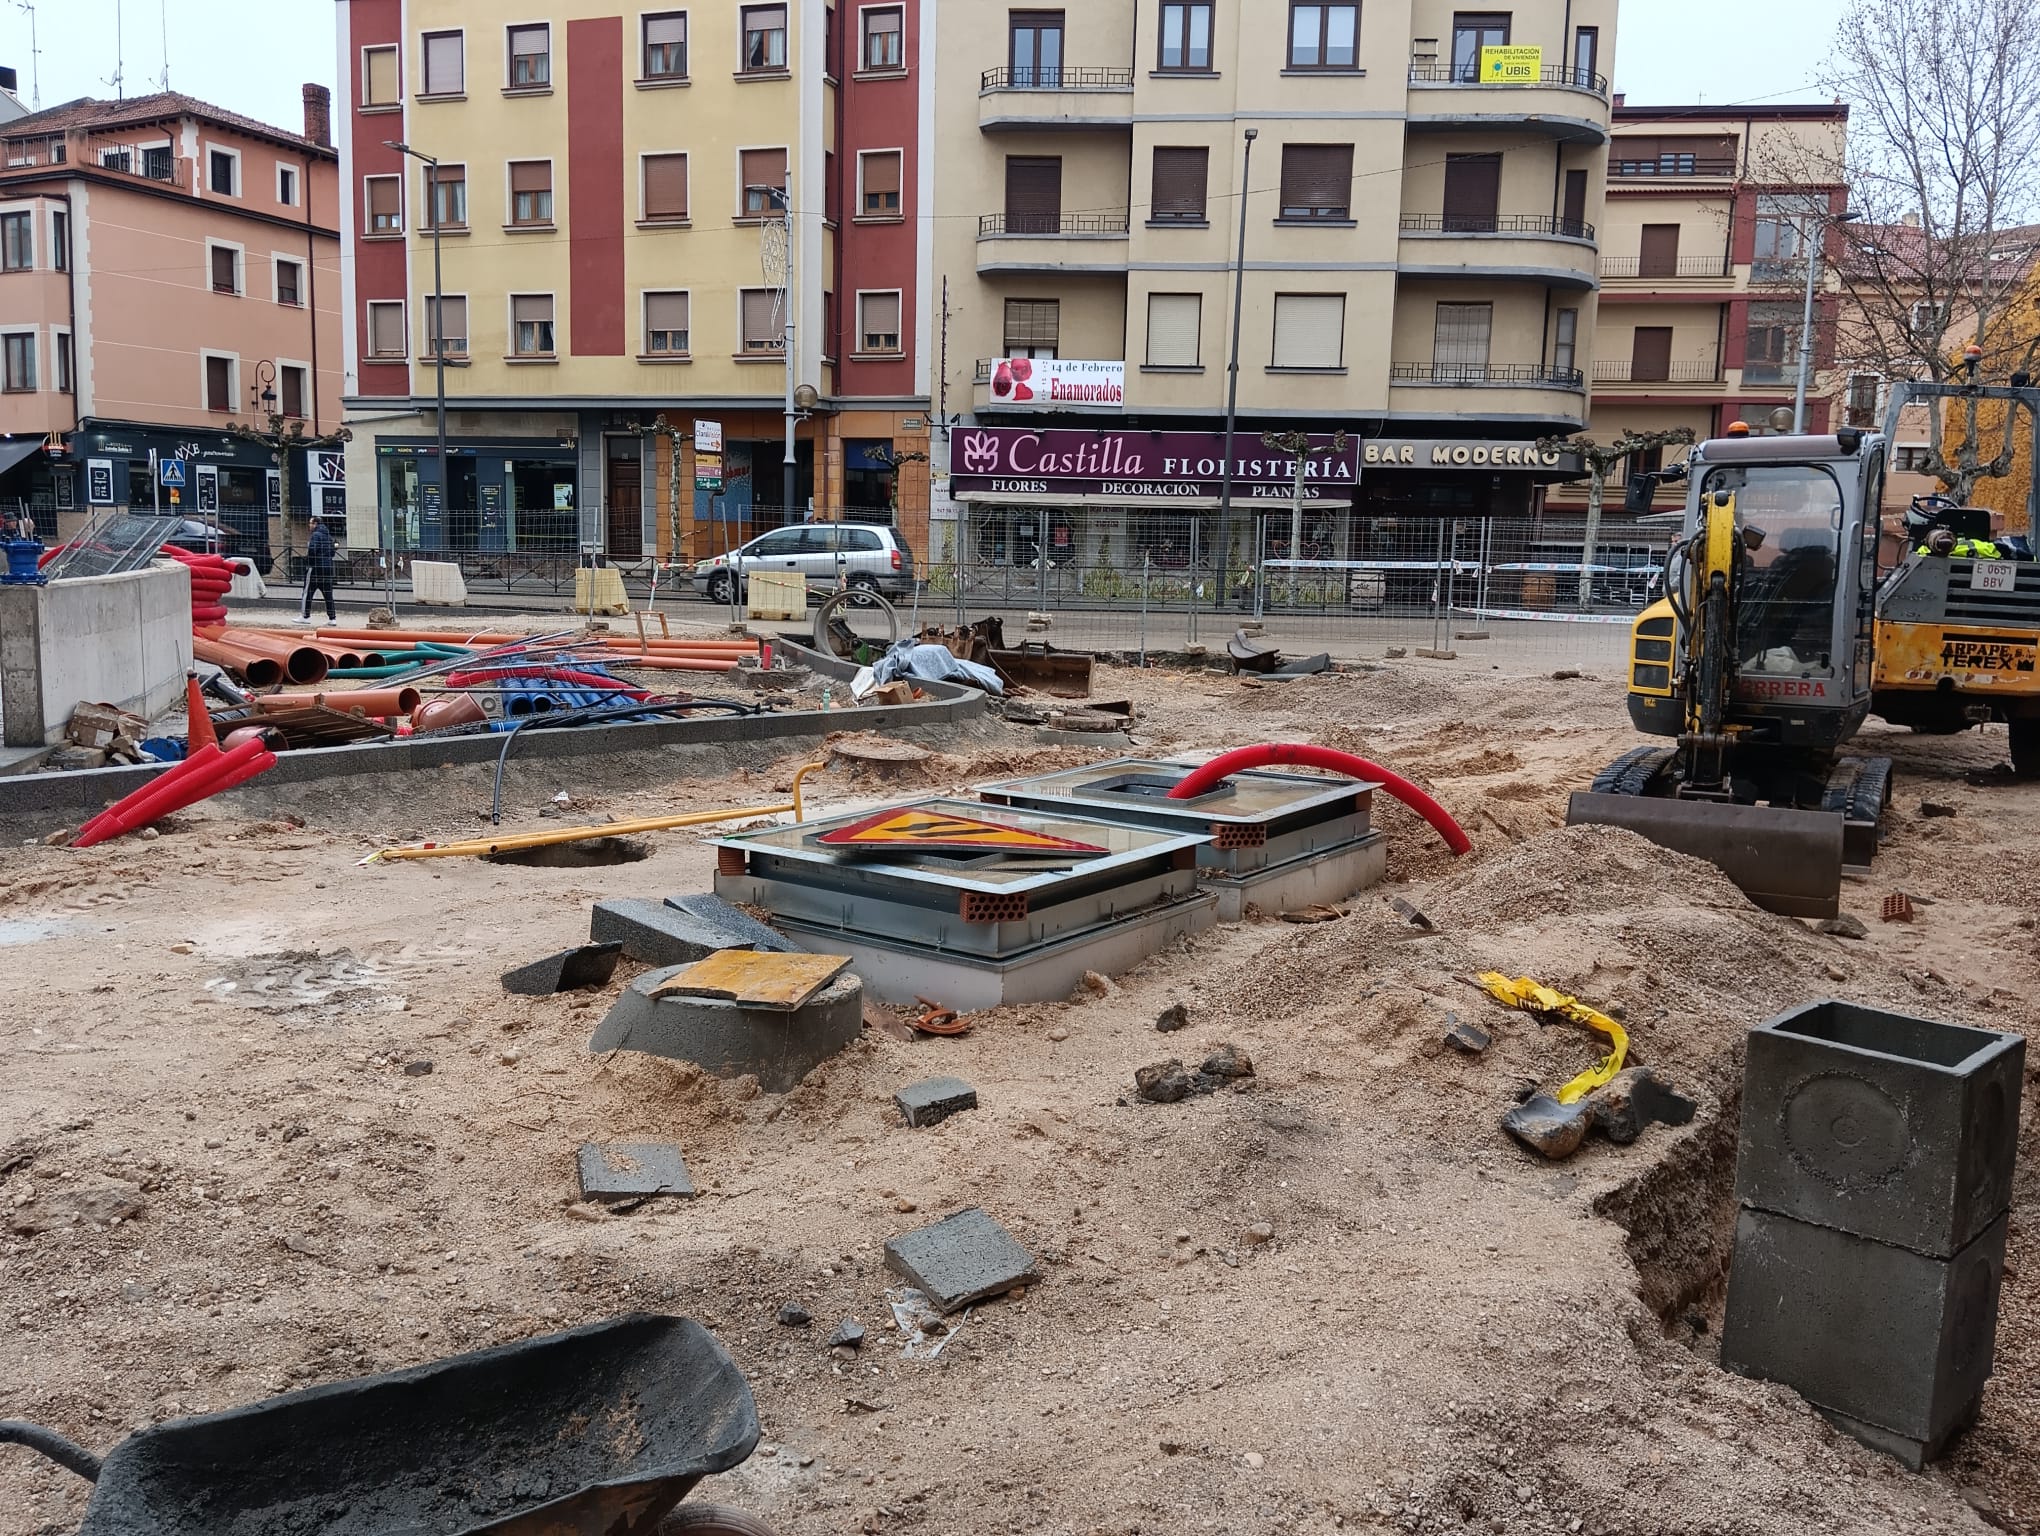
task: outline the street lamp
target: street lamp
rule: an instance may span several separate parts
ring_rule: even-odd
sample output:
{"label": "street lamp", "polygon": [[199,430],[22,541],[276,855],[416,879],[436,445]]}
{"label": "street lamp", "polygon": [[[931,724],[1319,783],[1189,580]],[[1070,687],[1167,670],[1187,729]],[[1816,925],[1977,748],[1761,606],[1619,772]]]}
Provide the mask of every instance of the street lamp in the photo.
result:
{"label": "street lamp", "polygon": [[[433,237],[434,273],[434,296],[431,335],[435,363],[437,456],[440,481],[440,507],[442,519],[446,514],[450,485],[447,451],[445,354],[443,328],[442,217],[437,195],[439,160],[400,141],[384,141],[386,147],[421,161],[427,168],[428,197],[427,202]],[[394,521],[392,517],[391,558],[386,568],[392,607],[394,586]]]}
{"label": "street lamp", "polygon": [[1239,190],[1238,256],[1236,261],[1232,326],[1228,371],[1228,385],[1220,507],[1220,536],[1229,542],[1232,522],[1232,499],[1234,475],[1234,441],[1236,425],[1249,187],[1252,147],[1258,135],[1257,128],[1247,127],[1244,131],[1245,148]]}
{"label": "street lamp", "polygon": [[[1801,333],[1799,365],[1793,417],[1794,433],[1804,433],[1807,426],[1807,399],[1813,370],[1812,365],[1815,343],[1813,326],[1820,244],[1825,238],[1825,231],[1817,229],[1815,218],[1809,216],[1802,225],[1802,237],[1807,240],[1807,272]],[[1862,216],[1850,209],[1835,216],[1835,225],[1846,225]]]}

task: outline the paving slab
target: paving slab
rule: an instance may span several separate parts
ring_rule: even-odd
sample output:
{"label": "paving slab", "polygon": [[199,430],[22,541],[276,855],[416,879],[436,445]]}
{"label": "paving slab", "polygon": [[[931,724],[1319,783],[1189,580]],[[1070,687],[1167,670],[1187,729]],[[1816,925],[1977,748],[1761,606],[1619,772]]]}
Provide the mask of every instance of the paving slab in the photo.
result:
{"label": "paving slab", "polygon": [[984,1299],[1001,1295],[1038,1277],[1034,1258],[995,1220],[980,1208],[971,1207],[931,1225],[901,1235],[885,1244],[886,1266],[920,1290],[945,1314]]}
{"label": "paving slab", "polygon": [[584,1200],[609,1203],[668,1195],[693,1199],[697,1193],[680,1149],[676,1145],[649,1143],[607,1144],[586,1143],[580,1148],[578,1161],[580,1185]]}
{"label": "paving slab", "polygon": [[963,1080],[950,1076],[941,1076],[914,1083],[895,1092],[894,1101],[910,1127],[920,1128],[934,1125],[956,1113],[977,1109],[979,1102],[976,1090]]}
{"label": "paving slab", "polygon": [[747,948],[770,952],[797,952],[801,947],[773,928],[712,893],[685,893],[666,897],[664,904],[728,936],[720,948]]}
{"label": "paving slab", "polygon": [[719,1077],[756,1076],[765,1092],[784,1093],[796,1086],[812,1069],[856,1039],[862,1029],[863,987],[856,975],[842,974],[804,1005],[794,1009],[751,1007],[728,1000],[676,995],[656,996],[657,989],[686,967],[673,967],[644,974],[622,993],[592,1037],[588,1049],[595,1054],[624,1048],[691,1063]]}
{"label": "paving slab", "polygon": [[503,987],[514,995],[545,996],[567,991],[601,987],[611,980],[623,950],[619,943],[585,945],[563,951],[505,973],[502,978]]}
{"label": "paving slab", "polygon": [[625,957],[646,965],[668,967],[703,960],[725,948],[756,947],[732,943],[731,930],[704,922],[663,902],[643,899],[622,899],[597,902],[592,910],[590,936],[596,942],[621,943]]}

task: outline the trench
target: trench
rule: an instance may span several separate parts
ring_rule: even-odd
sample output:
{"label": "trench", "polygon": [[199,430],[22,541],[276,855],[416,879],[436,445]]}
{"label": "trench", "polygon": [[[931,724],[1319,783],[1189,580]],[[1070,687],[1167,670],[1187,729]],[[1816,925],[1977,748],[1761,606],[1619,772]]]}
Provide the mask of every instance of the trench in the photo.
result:
{"label": "trench", "polygon": [[548,869],[584,869],[625,865],[646,861],[654,850],[648,840],[612,836],[583,841],[507,850],[483,856],[485,862],[498,865]]}

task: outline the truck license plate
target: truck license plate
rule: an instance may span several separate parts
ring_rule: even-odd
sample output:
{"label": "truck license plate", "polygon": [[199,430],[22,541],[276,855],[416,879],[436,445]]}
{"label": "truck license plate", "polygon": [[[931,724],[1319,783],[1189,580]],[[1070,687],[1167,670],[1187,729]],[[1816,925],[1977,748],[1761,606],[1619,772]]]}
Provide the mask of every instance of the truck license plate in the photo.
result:
{"label": "truck license plate", "polygon": [[2017,565],[2013,562],[1993,561],[1977,561],[1973,568],[1971,585],[1973,590],[1981,591],[2010,593],[2016,590]]}

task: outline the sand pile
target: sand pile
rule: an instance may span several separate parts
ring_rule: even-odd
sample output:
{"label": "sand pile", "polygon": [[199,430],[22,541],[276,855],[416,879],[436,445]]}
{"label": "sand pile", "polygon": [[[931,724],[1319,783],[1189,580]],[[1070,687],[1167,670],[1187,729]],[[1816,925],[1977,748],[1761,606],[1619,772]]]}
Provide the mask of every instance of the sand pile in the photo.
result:
{"label": "sand pile", "polygon": [[1491,856],[1457,880],[1442,883],[1426,910],[1437,922],[1463,928],[1505,928],[1591,914],[1626,914],[1667,907],[1752,911],[1752,904],[1715,866],[1656,846],[1634,832],[1600,825],[1552,829]]}

